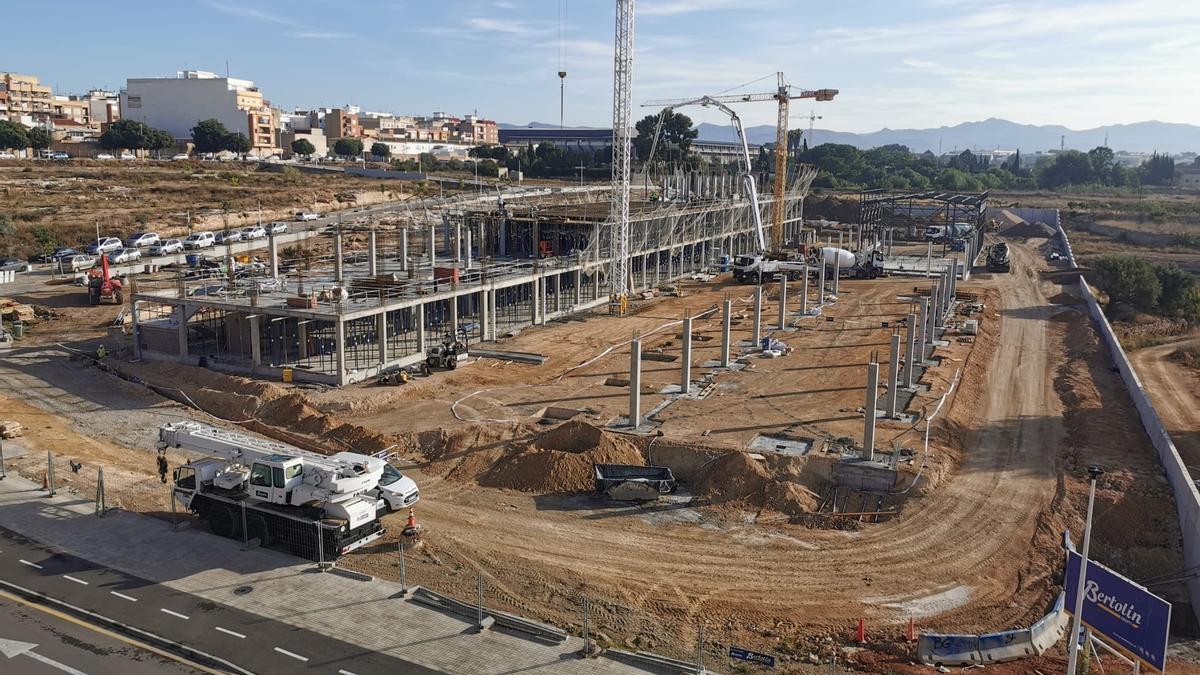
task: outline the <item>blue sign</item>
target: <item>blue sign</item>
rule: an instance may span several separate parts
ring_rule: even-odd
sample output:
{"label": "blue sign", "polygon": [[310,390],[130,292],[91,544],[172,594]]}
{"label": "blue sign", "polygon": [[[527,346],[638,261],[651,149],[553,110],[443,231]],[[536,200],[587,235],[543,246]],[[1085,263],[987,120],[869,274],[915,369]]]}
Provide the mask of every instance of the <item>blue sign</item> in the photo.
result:
{"label": "blue sign", "polygon": [[[1105,636],[1112,645],[1160,672],[1165,670],[1167,638],[1170,622],[1171,604],[1121,575],[1093,561],[1088,561],[1085,583],[1082,621],[1095,632]],[[1066,583],[1066,611],[1073,613],[1082,557],[1073,550],[1068,552]]]}
{"label": "blue sign", "polygon": [[776,663],[775,657],[767,654],[759,653],[735,646],[729,646],[729,656],[734,659],[760,664],[770,668],[774,668]]}

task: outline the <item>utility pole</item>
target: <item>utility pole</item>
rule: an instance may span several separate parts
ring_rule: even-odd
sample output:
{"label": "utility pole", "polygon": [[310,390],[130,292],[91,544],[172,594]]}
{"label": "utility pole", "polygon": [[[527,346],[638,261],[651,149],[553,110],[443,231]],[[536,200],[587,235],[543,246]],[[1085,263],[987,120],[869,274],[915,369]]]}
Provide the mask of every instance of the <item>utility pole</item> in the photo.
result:
{"label": "utility pole", "polygon": [[1081,556],[1080,570],[1077,582],[1072,628],[1068,638],[1069,659],[1066,673],[1070,675],[1075,675],[1078,660],[1079,644],[1079,637],[1081,625],[1090,542],[1095,491],[1098,478],[1106,472],[1098,466],[1089,466],[1087,470],[1089,475],[1089,494]]}

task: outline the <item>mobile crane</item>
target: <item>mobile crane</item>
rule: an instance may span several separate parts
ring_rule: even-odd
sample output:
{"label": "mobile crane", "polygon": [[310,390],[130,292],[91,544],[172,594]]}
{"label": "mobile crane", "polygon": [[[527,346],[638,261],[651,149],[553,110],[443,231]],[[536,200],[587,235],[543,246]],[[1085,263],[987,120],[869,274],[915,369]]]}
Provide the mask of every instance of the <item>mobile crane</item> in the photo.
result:
{"label": "mobile crane", "polygon": [[169,448],[181,448],[207,455],[174,470],[173,499],[208,523],[212,532],[221,536],[255,538],[264,546],[283,544],[294,554],[329,562],[384,535],[380,511],[409,507],[419,499],[418,487],[381,457],[348,452],[324,456],[281,443],[184,420],[159,426],[159,453]]}

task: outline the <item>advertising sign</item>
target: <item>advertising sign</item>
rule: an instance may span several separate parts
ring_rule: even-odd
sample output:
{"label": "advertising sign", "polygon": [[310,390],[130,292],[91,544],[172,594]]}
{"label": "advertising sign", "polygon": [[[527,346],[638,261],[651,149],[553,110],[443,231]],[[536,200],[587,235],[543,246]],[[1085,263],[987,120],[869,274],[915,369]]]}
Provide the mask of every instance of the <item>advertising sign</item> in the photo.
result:
{"label": "advertising sign", "polygon": [[759,664],[767,667],[774,668],[776,661],[774,656],[769,655],[734,646],[730,646],[728,652],[730,657],[737,660],[745,661]]}
{"label": "advertising sign", "polygon": [[[1111,645],[1159,672],[1165,669],[1167,639],[1170,622],[1171,604],[1119,574],[1093,561],[1088,562],[1085,582],[1082,621],[1096,633],[1104,636]],[[1073,613],[1082,558],[1076,551],[1068,551],[1067,573],[1065,583],[1067,611]]]}

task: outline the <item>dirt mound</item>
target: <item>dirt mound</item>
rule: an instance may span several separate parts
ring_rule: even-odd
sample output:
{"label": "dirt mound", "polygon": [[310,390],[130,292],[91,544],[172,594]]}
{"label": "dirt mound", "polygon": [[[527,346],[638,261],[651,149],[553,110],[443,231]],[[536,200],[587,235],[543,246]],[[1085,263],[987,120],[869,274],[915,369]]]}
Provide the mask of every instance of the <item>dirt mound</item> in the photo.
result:
{"label": "dirt mound", "polygon": [[1200,347],[1184,347],[1174,350],[1169,354],[1169,358],[1174,361],[1179,363],[1185,367],[1195,370],[1200,371]]}
{"label": "dirt mound", "polygon": [[1019,218],[1020,222],[1001,229],[1000,234],[1005,237],[1017,239],[1046,238],[1050,238],[1056,236],[1056,231],[1054,227],[1042,222],[1029,223]]}
{"label": "dirt mound", "polygon": [[706,472],[693,487],[693,493],[713,504],[759,509],[794,515],[810,512],[816,509],[816,495],[793,480],[781,478],[763,463],[742,452],[731,452],[720,457],[709,465]]}

